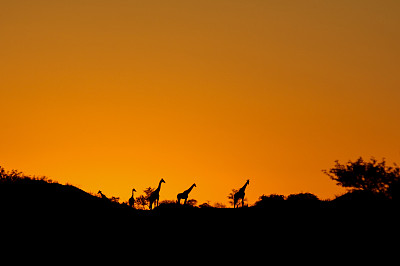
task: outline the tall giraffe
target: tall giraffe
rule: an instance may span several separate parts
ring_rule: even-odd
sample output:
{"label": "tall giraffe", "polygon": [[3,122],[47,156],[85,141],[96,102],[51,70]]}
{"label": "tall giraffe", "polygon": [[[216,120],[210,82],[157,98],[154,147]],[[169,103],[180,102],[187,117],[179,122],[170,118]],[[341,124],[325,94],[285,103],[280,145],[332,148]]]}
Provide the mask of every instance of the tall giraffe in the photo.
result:
{"label": "tall giraffe", "polygon": [[243,200],[242,201],[242,208],[244,205],[245,190],[248,184],[249,184],[249,180],[247,180],[243,187],[240,189],[239,190],[239,191],[235,193],[233,197],[234,203],[234,208],[235,208],[239,199]]}
{"label": "tall giraffe", "polygon": [[129,204],[129,206],[134,207],[134,203],[135,201],[134,196],[134,192],[136,192],[135,188],[133,188],[132,191],[132,195],[128,202]]}
{"label": "tall giraffe", "polygon": [[166,182],[162,179],[161,179],[157,188],[157,189],[152,192],[148,198],[149,204],[149,208],[151,211],[153,202],[155,202],[156,206],[158,206],[159,198],[159,194],[162,182],[163,183],[165,183]]}
{"label": "tall giraffe", "polygon": [[183,192],[178,194],[177,197],[177,203],[180,204],[180,200],[183,199],[184,199],[184,205],[186,204],[188,197],[189,194],[193,188],[193,187],[197,187],[196,186],[195,182],[191,187]]}
{"label": "tall giraffe", "polygon": [[101,196],[101,199],[108,201],[110,201],[109,197],[108,199],[99,189],[98,194],[102,195]]}

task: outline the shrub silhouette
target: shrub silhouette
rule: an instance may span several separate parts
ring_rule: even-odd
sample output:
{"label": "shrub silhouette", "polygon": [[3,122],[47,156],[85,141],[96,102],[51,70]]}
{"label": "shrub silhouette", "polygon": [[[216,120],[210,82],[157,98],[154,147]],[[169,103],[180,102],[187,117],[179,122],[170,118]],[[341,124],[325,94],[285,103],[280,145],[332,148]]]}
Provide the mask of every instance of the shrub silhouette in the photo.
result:
{"label": "shrub silhouette", "polygon": [[148,204],[148,202],[145,196],[143,195],[138,195],[140,196],[136,197],[135,202],[135,208],[140,210],[144,210]]}
{"label": "shrub silhouette", "polygon": [[147,208],[145,207],[149,207],[149,201],[148,199],[155,189],[156,188],[148,187],[143,191],[146,194],[144,195],[139,195],[135,200],[135,206],[137,209],[144,210]]}
{"label": "shrub silhouette", "polygon": [[297,194],[290,194],[287,198],[288,201],[309,201],[307,202],[314,201],[319,201],[319,198],[315,195],[311,193],[299,193]]}
{"label": "shrub silhouette", "polygon": [[259,197],[259,200],[255,202],[254,206],[257,207],[265,207],[278,204],[281,202],[284,202],[285,198],[283,195],[276,194],[264,195],[263,193],[263,195]]}
{"label": "shrub silhouette", "polygon": [[214,208],[226,208],[226,205],[222,203],[218,202],[215,202],[213,205]]}
{"label": "shrub silhouette", "polygon": [[198,206],[201,208],[214,208],[208,203],[210,202],[206,202],[201,204]]}
{"label": "shrub silhouette", "polygon": [[233,207],[234,203],[234,196],[236,192],[237,194],[238,190],[236,189],[232,189],[232,192],[228,194],[227,198],[229,199],[229,205],[230,203]]}
{"label": "shrub silhouette", "polygon": [[197,200],[195,199],[188,199],[187,201],[187,205],[192,206],[193,206],[193,207],[197,205]]}

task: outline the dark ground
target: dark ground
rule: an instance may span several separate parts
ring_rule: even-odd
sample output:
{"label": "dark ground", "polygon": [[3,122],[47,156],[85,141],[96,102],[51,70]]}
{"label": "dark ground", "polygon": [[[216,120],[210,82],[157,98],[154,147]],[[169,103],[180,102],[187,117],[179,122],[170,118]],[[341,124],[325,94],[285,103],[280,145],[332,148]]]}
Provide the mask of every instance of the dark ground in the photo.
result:
{"label": "dark ground", "polygon": [[[123,253],[151,254],[155,251],[164,251],[170,255],[178,251],[187,254],[194,253],[201,256],[216,255],[242,256],[244,252],[257,254],[258,260],[265,255],[274,256],[276,252],[285,254],[281,259],[293,259],[294,254],[298,256],[311,255],[315,252],[326,252],[334,257],[365,254],[369,250],[387,252],[386,245],[398,245],[399,211],[399,204],[391,200],[360,200],[314,201],[310,202],[296,201],[269,202],[261,207],[251,207],[234,209],[204,208],[178,206],[174,204],[161,205],[153,210],[136,210],[126,205],[108,201],[89,194],[73,186],[37,180],[19,180],[11,182],[0,182],[0,208],[2,233],[10,237],[6,242],[16,246],[27,243],[34,247],[37,240],[45,240],[42,245],[49,249],[68,243],[69,248],[108,247]],[[129,250],[125,250],[123,242],[130,243]]]}
{"label": "dark ground", "polygon": [[74,223],[82,222],[131,224],[133,228],[143,226],[149,226],[153,223],[164,225],[192,227],[199,226],[212,228],[217,227],[233,226],[237,230],[251,230],[255,228],[263,228],[269,225],[276,227],[286,226],[293,227],[302,225],[307,227],[313,225],[320,227],[340,228],[344,230],[349,229],[355,223],[359,225],[371,223],[377,224],[385,223],[387,227],[393,226],[398,219],[399,204],[391,200],[354,200],[350,199],[330,201],[282,201],[268,202],[259,207],[231,208],[201,208],[170,204],[163,204],[151,211],[147,210],[136,210],[126,205],[102,199],[73,186],[28,179],[0,183],[0,206],[5,218],[8,213],[8,219],[17,218],[23,221],[40,221],[44,223],[49,223],[53,220],[65,221],[69,220]]}

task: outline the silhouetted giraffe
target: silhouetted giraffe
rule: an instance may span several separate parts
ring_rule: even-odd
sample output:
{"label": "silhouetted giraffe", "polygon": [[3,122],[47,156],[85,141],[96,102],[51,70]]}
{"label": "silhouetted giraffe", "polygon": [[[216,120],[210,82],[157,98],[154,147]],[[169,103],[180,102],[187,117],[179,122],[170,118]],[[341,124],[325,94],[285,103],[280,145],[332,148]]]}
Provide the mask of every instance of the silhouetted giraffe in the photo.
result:
{"label": "silhouetted giraffe", "polygon": [[156,190],[154,190],[148,198],[149,202],[149,208],[151,211],[153,202],[157,203],[156,204],[156,206],[158,206],[159,198],[159,194],[161,186],[161,183],[165,183],[166,182],[162,179],[161,179],[158,186]]}
{"label": "silhouetted giraffe", "polygon": [[134,207],[135,200],[134,197],[134,192],[136,192],[136,191],[133,187],[132,191],[132,195],[128,202],[129,206]]}
{"label": "silhouetted giraffe", "polygon": [[105,200],[110,201],[109,197],[108,199],[99,189],[98,194],[102,195],[101,196],[101,199]]}
{"label": "silhouetted giraffe", "polygon": [[249,180],[247,180],[245,184],[239,191],[235,193],[233,197],[234,203],[234,208],[235,208],[237,203],[239,199],[242,199],[242,207],[244,206],[244,202],[245,192],[246,187],[249,183]]}
{"label": "silhouetted giraffe", "polygon": [[184,204],[186,204],[188,197],[189,194],[193,188],[193,187],[197,187],[196,186],[195,182],[191,187],[183,192],[178,194],[177,197],[177,203],[180,204],[180,200],[183,199],[184,199]]}

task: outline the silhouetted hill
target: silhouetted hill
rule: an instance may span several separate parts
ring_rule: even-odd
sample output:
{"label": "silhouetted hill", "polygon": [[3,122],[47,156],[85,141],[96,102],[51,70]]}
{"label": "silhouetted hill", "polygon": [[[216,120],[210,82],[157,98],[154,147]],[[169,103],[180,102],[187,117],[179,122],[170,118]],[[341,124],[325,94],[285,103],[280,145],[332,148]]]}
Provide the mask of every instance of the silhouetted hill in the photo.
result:
{"label": "silhouetted hill", "polygon": [[2,233],[8,233],[5,242],[10,246],[20,247],[26,241],[30,242],[29,247],[38,247],[39,253],[43,253],[43,247],[57,249],[61,246],[69,246],[61,251],[69,251],[71,246],[82,250],[91,249],[96,250],[96,257],[101,258],[111,250],[117,250],[121,253],[121,243],[126,250],[125,254],[145,257],[143,251],[156,254],[160,251],[171,255],[196,253],[208,257],[222,255],[226,258],[223,248],[235,250],[231,261],[236,261],[237,254],[245,255],[247,260],[251,256],[258,263],[264,259],[266,254],[283,252],[297,258],[294,254],[316,254],[320,257],[323,250],[330,252],[334,251],[347,256],[350,249],[356,255],[373,246],[374,252],[384,244],[393,242],[393,232],[396,232],[399,222],[397,213],[399,209],[398,202],[363,192],[353,192],[345,194],[332,201],[322,201],[308,193],[294,194],[286,199],[281,195],[261,196],[255,206],[240,208],[215,208],[203,203],[198,207],[178,205],[171,201],[166,201],[152,210],[136,210],[126,205],[100,198],[71,185],[63,185],[41,178],[30,177],[16,172],[7,172],[0,170],[0,212]]}
{"label": "silhouetted hill", "polygon": [[[200,237],[202,232],[223,231],[222,228],[233,226],[237,232],[246,230],[255,234],[262,232],[296,232],[307,229],[312,231],[319,226],[352,232],[352,226],[363,224],[392,226],[397,219],[398,206],[397,202],[363,192],[354,192],[345,194],[332,201],[322,201],[308,193],[295,194],[287,199],[280,195],[262,196],[255,206],[235,209],[229,208],[198,207],[179,205],[172,202],[161,204],[153,210],[137,210],[128,206],[92,195],[72,185],[64,185],[52,182],[45,179],[27,177],[17,173],[6,173],[2,171],[0,181],[0,211],[3,217],[20,221],[33,221],[38,220],[46,223],[55,218],[58,222],[73,221],[77,226],[85,222],[89,227],[93,224],[112,225],[116,228],[124,228],[133,232],[154,235],[158,232],[154,228],[164,227],[163,233],[167,235],[179,232],[183,233],[196,228],[201,230],[192,232]],[[227,230],[225,235],[229,235],[232,231]]]}
{"label": "silhouetted hill", "polygon": [[0,183],[0,202],[3,212],[8,212],[14,215],[29,217],[35,219],[39,219],[42,217],[57,217],[82,218],[90,218],[99,219],[110,216],[128,216],[135,215],[135,210],[125,205],[120,204],[94,196],[72,185],[64,185],[43,180],[34,179],[33,178],[18,178],[11,180],[2,179]]}
{"label": "silhouetted hill", "polygon": [[1,179],[0,184],[0,212],[3,232],[11,231],[11,240],[19,245],[23,239],[39,240],[45,236],[47,245],[55,243],[71,243],[84,249],[88,247],[100,247],[105,251],[119,246],[115,244],[131,241],[135,244],[134,254],[145,250],[166,251],[173,254],[183,247],[187,255],[195,249],[213,255],[228,247],[234,248],[239,241],[245,248],[242,254],[250,253],[263,254],[272,247],[276,249],[289,251],[326,249],[325,243],[341,243],[341,249],[354,249],[355,243],[361,244],[373,241],[378,235],[381,244],[391,238],[390,234],[398,227],[397,208],[385,200],[384,205],[363,207],[338,204],[333,201],[323,201],[301,197],[285,200],[269,199],[255,207],[235,208],[203,208],[179,205],[173,203],[161,204],[153,210],[136,210],[126,205],[102,199],[73,186],[26,178],[17,178],[13,180]]}
{"label": "silhouetted hill", "polygon": [[72,185],[64,185],[43,180],[28,178],[17,178],[13,180],[2,179],[0,183],[0,203],[3,209],[18,212],[30,212],[65,215],[83,215],[83,217],[107,217],[107,215],[129,217],[168,217],[172,219],[191,216],[199,218],[212,216],[221,219],[238,219],[242,216],[248,217],[271,216],[289,217],[293,215],[301,216],[305,215],[312,216],[324,214],[340,215],[350,209],[358,207],[359,211],[372,212],[378,209],[385,210],[390,213],[397,205],[393,202],[381,197],[363,192],[355,192],[347,193],[331,201],[321,201],[315,198],[305,197],[293,197],[287,200],[280,200],[266,197],[253,207],[233,209],[229,208],[203,208],[179,205],[173,203],[161,204],[152,211],[142,211],[133,209],[129,206],[94,196]]}

